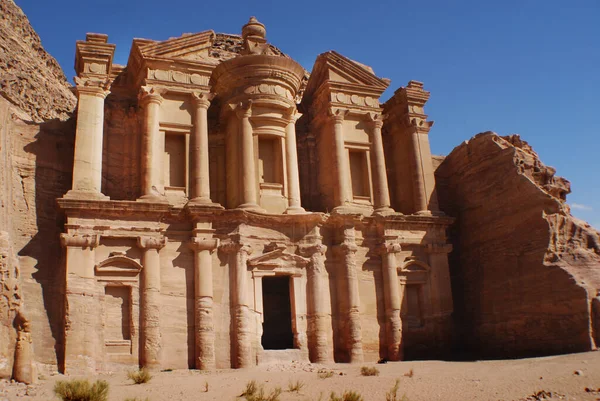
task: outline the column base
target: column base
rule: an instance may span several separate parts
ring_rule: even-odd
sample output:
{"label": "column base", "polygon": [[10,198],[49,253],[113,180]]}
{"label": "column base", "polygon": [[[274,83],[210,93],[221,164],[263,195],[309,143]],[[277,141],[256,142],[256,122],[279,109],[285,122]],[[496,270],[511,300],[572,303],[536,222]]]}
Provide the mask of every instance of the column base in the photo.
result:
{"label": "column base", "polygon": [[265,213],[266,211],[265,209],[261,208],[258,204],[254,203],[246,203],[239,205],[237,208],[239,209],[250,210],[258,212]]}
{"label": "column base", "polygon": [[392,208],[388,206],[384,206],[384,207],[377,208],[374,210],[374,214],[381,215],[390,215],[396,213]]}
{"label": "column base", "polygon": [[365,211],[347,204],[343,205],[334,207],[331,213],[334,214],[361,214]]}
{"label": "column base", "polygon": [[284,214],[302,214],[306,213],[306,210],[304,208],[297,206],[293,206],[295,207],[289,207],[285,210]]}
{"label": "column base", "polygon": [[155,194],[145,194],[147,195],[143,195],[136,200],[136,201],[141,202],[156,203],[160,203],[167,204],[168,202],[167,198],[163,195]]}
{"label": "column base", "polygon": [[214,203],[211,199],[207,198],[202,198],[198,197],[189,200],[186,205],[203,207],[217,209],[224,209],[223,206],[218,203]]}
{"label": "column base", "polygon": [[431,211],[427,210],[422,210],[414,213],[415,215],[424,216],[431,216],[433,215]]}
{"label": "column base", "polygon": [[77,190],[72,189],[67,192],[63,197],[65,199],[89,200],[96,200],[107,201],[111,198],[105,195],[100,192],[95,191]]}

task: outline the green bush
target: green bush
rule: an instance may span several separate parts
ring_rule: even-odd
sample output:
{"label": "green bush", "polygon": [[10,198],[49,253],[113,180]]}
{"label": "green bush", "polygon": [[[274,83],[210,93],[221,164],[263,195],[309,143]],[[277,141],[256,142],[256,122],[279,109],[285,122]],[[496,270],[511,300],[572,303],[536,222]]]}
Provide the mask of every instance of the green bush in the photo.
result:
{"label": "green bush", "polygon": [[54,387],[54,392],[57,397],[64,401],[106,401],[108,397],[108,392],[109,386],[107,382],[102,380],[97,380],[92,386],[88,380],[71,380],[69,381],[58,381]]}

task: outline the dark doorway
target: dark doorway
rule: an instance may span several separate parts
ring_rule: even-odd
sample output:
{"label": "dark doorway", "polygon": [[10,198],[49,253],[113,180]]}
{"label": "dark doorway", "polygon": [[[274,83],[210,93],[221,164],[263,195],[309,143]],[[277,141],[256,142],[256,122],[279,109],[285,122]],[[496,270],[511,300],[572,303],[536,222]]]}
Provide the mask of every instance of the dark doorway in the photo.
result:
{"label": "dark doorway", "polygon": [[274,277],[263,277],[262,281],[263,295],[263,307],[264,317],[262,341],[261,342],[264,349],[288,349],[293,348],[293,338],[291,316],[290,291],[290,276],[276,276]]}

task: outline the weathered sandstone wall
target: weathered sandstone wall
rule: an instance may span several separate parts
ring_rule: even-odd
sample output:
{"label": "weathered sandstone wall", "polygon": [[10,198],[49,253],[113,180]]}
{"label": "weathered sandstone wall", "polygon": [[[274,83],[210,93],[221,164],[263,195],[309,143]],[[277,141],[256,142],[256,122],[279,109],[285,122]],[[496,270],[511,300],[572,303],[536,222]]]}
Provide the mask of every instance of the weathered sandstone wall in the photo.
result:
{"label": "weathered sandstone wall", "polygon": [[61,223],[55,200],[70,188],[74,125],[69,119],[75,105],[75,98],[57,61],[45,52],[38,37],[23,12],[10,0],[0,0],[0,9],[0,124],[0,377],[11,376],[18,330],[28,335],[19,336],[21,342],[32,340],[37,362],[57,366],[57,349],[60,345],[63,307],[60,268],[61,249],[58,243]]}
{"label": "weathered sandstone wall", "polygon": [[450,256],[453,290],[458,327],[462,329],[463,347],[477,357],[503,357],[550,354],[590,350],[594,348],[591,307],[592,301],[600,287],[600,244],[598,231],[572,216],[565,201],[570,189],[569,181],[554,175],[556,170],[543,164],[530,146],[516,135],[504,137],[486,131],[455,148],[438,167],[436,174],[440,204],[445,213],[458,218],[451,233],[454,249]]}

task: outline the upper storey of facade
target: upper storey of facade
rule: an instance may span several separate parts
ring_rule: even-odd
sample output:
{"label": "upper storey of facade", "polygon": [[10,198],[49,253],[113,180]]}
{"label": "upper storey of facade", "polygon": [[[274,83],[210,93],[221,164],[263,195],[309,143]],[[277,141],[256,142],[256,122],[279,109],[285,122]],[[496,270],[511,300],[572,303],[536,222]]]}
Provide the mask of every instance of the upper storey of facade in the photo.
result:
{"label": "upper storey of facade", "polygon": [[376,76],[372,69],[332,51],[319,55],[311,73],[267,42],[265,26],[253,18],[243,27],[241,37],[206,31],[161,41],[134,38],[127,66],[113,64],[115,45],[109,44],[106,34],[88,34],[86,40],[77,42],[76,59],[78,106],[72,189],[65,195],[64,200],[133,201],[177,207],[188,205],[203,208],[246,209],[269,214],[295,214],[309,211],[371,214],[412,213],[429,214],[437,211],[428,139],[429,123],[422,110],[428,96],[420,83],[411,81],[406,88],[401,88],[383,107],[378,100],[391,81]]}

